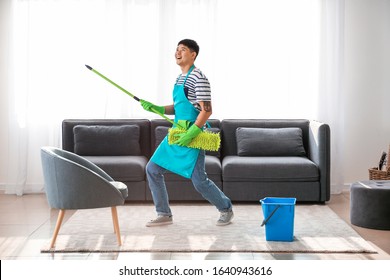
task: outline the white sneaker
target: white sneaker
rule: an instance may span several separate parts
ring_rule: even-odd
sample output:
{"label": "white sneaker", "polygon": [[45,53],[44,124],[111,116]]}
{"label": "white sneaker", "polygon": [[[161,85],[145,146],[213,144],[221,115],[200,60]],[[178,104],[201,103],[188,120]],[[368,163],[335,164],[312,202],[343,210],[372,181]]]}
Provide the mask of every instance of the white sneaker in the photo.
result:
{"label": "white sneaker", "polygon": [[217,222],[216,225],[219,226],[224,226],[230,224],[234,216],[234,214],[232,210],[225,212],[220,212],[220,217]]}
{"label": "white sneaker", "polygon": [[160,226],[172,224],[173,223],[173,219],[172,216],[168,216],[158,215],[156,219],[149,221],[146,225],[146,227]]}

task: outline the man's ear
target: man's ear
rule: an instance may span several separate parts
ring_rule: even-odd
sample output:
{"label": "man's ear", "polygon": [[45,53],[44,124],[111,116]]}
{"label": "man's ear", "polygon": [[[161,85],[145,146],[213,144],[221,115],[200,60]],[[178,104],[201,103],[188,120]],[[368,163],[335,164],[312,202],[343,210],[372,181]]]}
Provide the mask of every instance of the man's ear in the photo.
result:
{"label": "man's ear", "polygon": [[194,51],[192,51],[191,54],[192,58],[195,60],[197,56],[197,53]]}

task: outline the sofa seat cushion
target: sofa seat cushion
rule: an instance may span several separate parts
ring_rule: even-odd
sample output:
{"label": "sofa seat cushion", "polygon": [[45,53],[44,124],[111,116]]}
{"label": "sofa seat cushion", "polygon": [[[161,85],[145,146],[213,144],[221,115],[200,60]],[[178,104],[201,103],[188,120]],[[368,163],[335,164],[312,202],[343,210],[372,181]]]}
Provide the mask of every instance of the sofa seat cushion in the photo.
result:
{"label": "sofa seat cushion", "polygon": [[[222,169],[220,159],[214,156],[210,156],[206,155],[205,160],[206,173],[207,173],[211,180],[211,177],[216,178],[221,178],[222,174]],[[185,181],[189,179],[187,179],[171,172],[167,172],[164,176],[167,182],[168,181]]]}
{"label": "sofa seat cushion", "polygon": [[233,182],[241,181],[245,182],[246,181],[289,181],[293,182],[306,181],[317,181],[319,178],[319,171],[317,165],[307,158],[305,157],[250,157],[228,156],[222,160],[223,180],[226,181],[235,181]]}
{"label": "sofa seat cushion", "polygon": [[125,182],[132,181],[136,182],[139,181],[145,181],[145,168],[148,161],[147,157],[141,156],[86,156],[84,157],[94,163],[108,173],[111,177],[117,181]]}
{"label": "sofa seat cushion", "polygon": [[207,174],[212,175],[222,175],[222,167],[221,162],[219,158],[215,156],[206,155],[205,160],[206,170]]}

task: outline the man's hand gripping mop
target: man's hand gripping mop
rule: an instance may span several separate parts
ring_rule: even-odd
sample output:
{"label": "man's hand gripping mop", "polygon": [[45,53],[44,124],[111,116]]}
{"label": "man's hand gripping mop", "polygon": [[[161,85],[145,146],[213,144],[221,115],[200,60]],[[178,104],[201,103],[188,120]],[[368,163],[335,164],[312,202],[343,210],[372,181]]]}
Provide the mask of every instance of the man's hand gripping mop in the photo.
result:
{"label": "man's hand gripping mop", "polygon": [[168,143],[171,145],[176,144],[193,148],[211,151],[218,151],[221,141],[219,133],[215,133],[207,130],[203,131],[199,128],[195,126],[190,126],[189,122],[185,121],[179,121],[176,123],[169,118],[163,114],[163,110],[161,110],[156,106],[150,103],[139,98],[123,88],[106,77],[91,67],[87,65],[85,65],[87,68],[125,93],[137,101],[142,103],[141,104],[144,108],[147,107],[150,111],[155,113],[162,117],[174,125],[174,127],[170,128],[168,134]]}

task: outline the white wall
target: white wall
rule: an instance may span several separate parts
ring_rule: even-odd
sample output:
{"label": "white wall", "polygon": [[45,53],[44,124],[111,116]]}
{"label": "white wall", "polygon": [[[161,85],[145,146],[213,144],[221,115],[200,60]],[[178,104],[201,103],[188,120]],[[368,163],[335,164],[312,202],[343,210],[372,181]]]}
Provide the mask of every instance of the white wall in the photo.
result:
{"label": "white wall", "polygon": [[358,180],[368,179],[368,168],[377,165],[382,150],[387,150],[390,143],[390,0],[345,0],[345,18],[344,65],[345,121],[344,182],[348,183]]}

